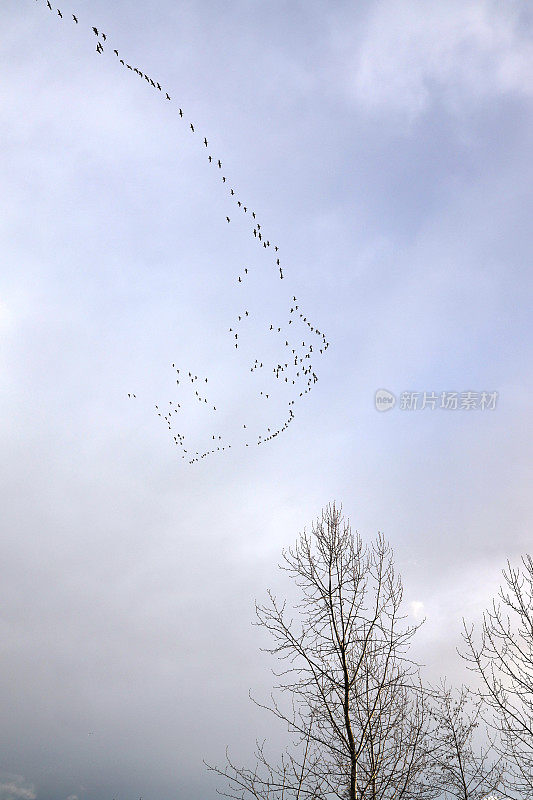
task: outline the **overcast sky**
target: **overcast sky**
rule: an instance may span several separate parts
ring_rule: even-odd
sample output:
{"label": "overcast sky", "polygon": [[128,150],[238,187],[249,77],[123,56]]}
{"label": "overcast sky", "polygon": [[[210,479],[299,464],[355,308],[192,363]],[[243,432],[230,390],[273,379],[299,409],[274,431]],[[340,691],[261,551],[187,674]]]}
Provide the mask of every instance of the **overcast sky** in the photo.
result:
{"label": "overcast sky", "polygon": [[[277,566],[281,553],[335,499],[367,542],[381,530],[390,541],[404,582],[406,611],[425,621],[416,649],[432,678],[468,679],[457,653],[463,616],[474,623],[499,587],[501,569],[531,549],[531,274],[533,41],[531,11],[522,2],[478,0],[345,2],[341,0],[185,0],[181,2],[66,0],[48,10],[45,0],[4,0],[2,4],[1,85],[0,453],[1,586],[0,591],[0,800],[212,800],[220,787],[201,762],[223,763],[226,744],[237,761],[251,764],[254,738],[270,737],[274,751],[285,743],[285,731],[252,706],[247,691],[266,699],[273,680],[260,629],[252,627],[255,599],[263,600],[268,587],[288,592]],[[288,367],[277,379],[271,370],[294,349],[319,378],[309,393]],[[472,392],[478,408],[439,408],[443,392]],[[396,406],[384,413],[374,406],[378,388],[394,394]],[[321,355],[318,335],[297,317],[300,312],[331,344]],[[418,393],[418,408],[402,408],[402,392]],[[257,445],[288,419],[289,408],[295,419],[273,440]],[[126,67],[127,62],[154,78],[161,91]],[[495,407],[481,407],[482,392],[497,393]],[[252,230],[258,222],[270,247],[264,249]],[[169,428],[163,417],[180,403]]]}

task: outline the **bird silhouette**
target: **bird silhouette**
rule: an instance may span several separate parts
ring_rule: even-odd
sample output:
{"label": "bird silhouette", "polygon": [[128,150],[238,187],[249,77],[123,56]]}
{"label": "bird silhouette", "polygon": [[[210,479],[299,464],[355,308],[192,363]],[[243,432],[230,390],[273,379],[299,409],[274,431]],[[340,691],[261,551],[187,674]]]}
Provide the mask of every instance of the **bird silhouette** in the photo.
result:
{"label": "bird silhouette", "polygon": [[62,18],[62,14],[60,10],[58,9],[57,8],[57,12],[60,17],[61,18]]}
{"label": "bird silhouette", "polygon": [[93,26],[93,32],[94,32],[97,37],[98,35],[98,30],[97,28]]}
{"label": "bird silhouette", "polygon": [[226,219],[228,223],[230,222],[230,218],[227,216],[226,215]]}
{"label": "bird silhouette", "polygon": [[166,99],[170,100],[171,99],[167,91],[166,93]]}
{"label": "bird silhouette", "polygon": [[[118,50],[115,49],[114,52],[118,58],[119,54]],[[136,70],[137,72],[139,71],[137,70]]]}
{"label": "bird silhouette", "polygon": [[194,132],[194,127],[192,123],[190,123],[190,127],[192,132]]}
{"label": "bird silhouette", "polygon": [[208,142],[207,138],[204,138],[204,143],[206,147],[208,146]]}
{"label": "bird silhouette", "polygon": [[76,24],[78,24],[78,20],[77,18],[73,13],[72,17],[73,15],[73,19]]}
{"label": "bird silhouette", "polygon": [[183,112],[181,108],[179,108],[179,111],[180,117],[183,117]]}

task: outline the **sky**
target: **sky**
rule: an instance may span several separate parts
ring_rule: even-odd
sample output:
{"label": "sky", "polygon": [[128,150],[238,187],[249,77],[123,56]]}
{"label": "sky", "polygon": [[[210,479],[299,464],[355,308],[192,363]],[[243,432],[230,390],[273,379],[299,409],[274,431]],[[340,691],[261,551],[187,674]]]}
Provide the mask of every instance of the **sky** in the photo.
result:
{"label": "sky", "polygon": [[[0,800],[211,800],[224,785],[202,763],[223,764],[226,745],[236,762],[252,764],[254,740],[267,737],[275,753],[287,742],[286,732],[248,699],[267,699],[274,681],[264,633],[254,625],[254,601],[292,592],[278,567],[282,554],[334,499],[367,543],[381,530],[392,545],[403,581],[406,614],[423,624],[413,646],[430,679],[469,682],[460,656],[462,618],[476,624],[501,583],[501,570],[531,550],[531,309],[533,47],[531,10],[515,0],[503,4],[486,0],[332,2],[328,0],[184,0],[180,4],[89,0],[4,0],[1,7],[0,212],[0,566]],[[291,349],[301,371],[312,363],[312,389],[292,370]],[[377,390],[394,395],[394,408],[376,409]],[[161,84],[161,91],[130,69],[128,63]]]}

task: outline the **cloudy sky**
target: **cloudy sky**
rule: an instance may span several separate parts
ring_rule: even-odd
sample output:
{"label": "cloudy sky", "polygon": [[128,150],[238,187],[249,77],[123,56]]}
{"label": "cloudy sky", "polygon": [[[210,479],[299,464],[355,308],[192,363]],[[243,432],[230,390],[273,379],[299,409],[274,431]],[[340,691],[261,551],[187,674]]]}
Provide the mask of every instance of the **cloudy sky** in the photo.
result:
{"label": "cloudy sky", "polygon": [[[45,0],[6,0],[2,3],[1,86],[0,454],[1,587],[0,592],[0,800],[197,800],[216,797],[217,782],[202,763],[223,763],[226,744],[237,761],[251,763],[254,739],[269,736],[275,749],[285,743],[285,732],[252,705],[247,692],[266,699],[273,681],[261,631],[252,626],[255,599],[263,600],[267,589],[289,591],[276,566],[283,550],[335,499],[367,542],[380,530],[391,541],[404,582],[406,611],[425,621],[416,650],[432,678],[468,679],[457,653],[463,616],[474,623],[499,586],[501,569],[531,549],[531,272],[533,43],[531,10],[517,1],[449,0],[445,3],[329,0],[185,0],[181,2],[66,0],[48,10]],[[305,377],[271,371],[295,348],[303,366],[310,342],[317,381],[301,398]],[[393,393],[397,405],[384,414],[374,407],[378,388]],[[331,345],[320,355],[319,336],[295,315],[301,312]],[[498,392],[495,407],[481,408],[482,393]],[[438,407],[451,392],[458,392],[458,409]],[[153,77],[161,91],[126,67],[126,62]],[[271,247],[264,249],[252,232],[258,222]],[[282,433],[259,447],[289,416],[295,417]],[[478,408],[462,409],[463,392],[470,392]]]}

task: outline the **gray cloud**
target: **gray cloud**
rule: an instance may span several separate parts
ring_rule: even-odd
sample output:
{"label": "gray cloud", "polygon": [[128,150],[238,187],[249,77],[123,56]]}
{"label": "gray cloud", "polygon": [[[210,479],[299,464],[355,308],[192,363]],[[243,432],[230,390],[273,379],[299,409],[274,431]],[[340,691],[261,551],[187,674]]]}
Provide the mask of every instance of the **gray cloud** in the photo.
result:
{"label": "gray cloud", "polygon": [[27,781],[24,777],[16,775],[0,775],[0,796],[1,800],[36,800],[37,796],[35,792],[35,787]]}

